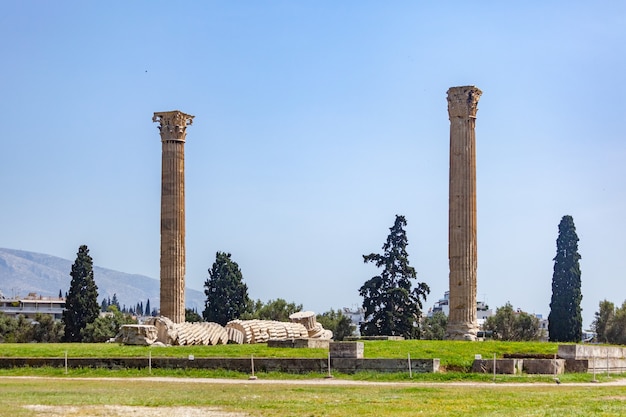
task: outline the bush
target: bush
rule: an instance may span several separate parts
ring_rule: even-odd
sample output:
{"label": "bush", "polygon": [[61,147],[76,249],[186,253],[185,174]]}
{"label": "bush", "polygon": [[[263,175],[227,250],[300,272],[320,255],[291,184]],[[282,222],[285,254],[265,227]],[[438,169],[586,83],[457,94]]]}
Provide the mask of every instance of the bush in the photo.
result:
{"label": "bush", "polygon": [[63,334],[63,324],[59,321],[54,320],[51,316],[38,313],[33,320],[28,319],[21,315],[13,317],[0,313],[0,342],[7,343],[30,343],[34,342],[43,343],[41,342],[52,343],[59,342]]}
{"label": "bush", "polygon": [[512,305],[507,302],[505,306],[497,309],[495,315],[487,318],[484,327],[486,331],[493,331],[494,339],[498,339],[504,341],[530,341],[539,340],[542,335],[539,321],[536,317],[521,311],[514,311]]}
{"label": "bush", "polygon": [[136,324],[138,321],[128,314],[121,313],[115,306],[111,305],[108,312],[96,318],[94,322],[87,324],[85,328],[81,332],[83,342],[92,343],[96,343],[105,342],[115,337],[118,333],[121,326],[125,324]]}

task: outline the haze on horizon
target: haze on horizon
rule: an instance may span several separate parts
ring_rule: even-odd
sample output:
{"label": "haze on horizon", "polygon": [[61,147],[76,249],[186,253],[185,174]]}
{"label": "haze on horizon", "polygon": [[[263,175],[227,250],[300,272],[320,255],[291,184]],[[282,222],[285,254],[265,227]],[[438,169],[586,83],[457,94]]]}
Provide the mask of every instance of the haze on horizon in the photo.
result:
{"label": "haze on horizon", "polygon": [[159,278],[160,141],[152,113],[177,109],[197,117],[187,131],[186,170],[187,286],[201,290],[217,251],[230,252],[241,268],[252,299],[285,298],[317,312],[362,304],[357,289],[378,270],[363,263],[362,255],[380,251],[397,213],[407,217],[410,263],[431,289],[425,310],[441,297],[448,286],[447,231],[449,125],[445,92],[451,86],[476,85],[483,91],[477,117],[478,297],[494,309],[506,304],[548,317],[558,224],[563,215],[573,215],[580,241],[584,326],[588,328],[601,299],[621,304],[626,298],[622,256],[626,251],[626,224],[619,220],[626,209],[626,144],[623,125],[626,115],[626,52],[626,3],[614,1],[598,4],[580,1],[473,4],[457,1],[435,4],[408,1],[278,2],[189,1],[181,5],[149,1],[93,3],[68,1],[6,4],[1,17],[2,52],[2,151],[0,155],[0,247],[45,253],[73,260],[80,244],[87,244],[97,266]]}

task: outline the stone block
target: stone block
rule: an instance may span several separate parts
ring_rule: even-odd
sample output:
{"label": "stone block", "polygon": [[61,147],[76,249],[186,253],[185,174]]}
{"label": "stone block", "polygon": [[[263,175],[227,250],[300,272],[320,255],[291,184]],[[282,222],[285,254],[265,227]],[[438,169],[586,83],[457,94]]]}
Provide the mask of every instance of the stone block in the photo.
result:
{"label": "stone block", "polygon": [[624,359],[626,356],[626,349],[621,347],[596,345],[558,345],[558,357],[565,359],[590,359],[595,358]]}
{"label": "stone block", "polygon": [[333,342],[329,344],[330,358],[343,358],[362,359],[364,356],[364,344],[361,342]]}
{"label": "stone block", "polygon": [[[495,361],[496,371],[497,374],[521,374],[524,360],[522,359],[498,359]],[[473,363],[472,368],[472,372],[479,373],[493,373],[494,360],[475,359]]]}
{"label": "stone block", "polygon": [[120,327],[120,331],[116,337],[116,342],[128,345],[138,345],[147,346],[153,344],[157,339],[157,328],[152,325],[124,325]]}
{"label": "stone block", "polygon": [[565,359],[523,359],[522,370],[528,374],[544,374],[548,375],[559,374],[563,374],[565,370]]}
{"label": "stone block", "polygon": [[329,349],[330,340],[324,339],[298,338],[300,339],[278,340],[268,340],[268,347],[287,348],[314,348]]}

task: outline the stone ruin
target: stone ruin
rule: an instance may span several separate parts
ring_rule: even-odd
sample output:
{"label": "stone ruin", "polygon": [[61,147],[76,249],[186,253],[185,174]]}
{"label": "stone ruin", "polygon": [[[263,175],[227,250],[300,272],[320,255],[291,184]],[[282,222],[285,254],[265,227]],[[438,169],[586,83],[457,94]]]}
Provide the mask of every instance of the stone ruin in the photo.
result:
{"label": "stone ruin", "polygon": [[325,328],[317,322],[315,313],[310,311],[293,313],[290,317],[290,322],[263,320],[232,320],[224,326],[210,322],[192,322],[175,323],[166,317],[151,317],[143,325],[123,325],[115,339],[116,342],[129,345],[161,345],[165,346],[174,345],[212,345],[232,343],[242,344],[265,343],[271,341],[303,339],[332,340],[333,332]]}

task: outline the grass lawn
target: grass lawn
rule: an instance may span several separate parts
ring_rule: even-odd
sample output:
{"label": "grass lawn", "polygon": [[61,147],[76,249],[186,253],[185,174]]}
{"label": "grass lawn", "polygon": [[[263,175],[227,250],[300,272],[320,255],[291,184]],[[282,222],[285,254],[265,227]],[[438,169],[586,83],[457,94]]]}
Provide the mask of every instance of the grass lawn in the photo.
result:
{"label": "grass lawn", "polygon": [[[501,357],[506,353],[539,354],[553,356],[557,351],[558,345],[553,343],[517,342],[497,342],[429,341],[409,340],[405,341],[364,341],[365,346],[364,353],[367,358],[406,358],[410,353],[411,359],[440,359],[443,372],[436,373],[414,374],[410,377],[407,372],[391,373],[361,372],[351,375],[334,374],[335,378],[367,381],[406,381],[439,382],[460,381],[493,382],[493,375],[468,373],[476,354],[481,354],[484,358]],[[127,346],[115,344],[0,344],[0,357],[64,357],[65,353],[70,357],[154,357],[176,357],[187,358],[189,354],[198,357],[255,357],[327,358],[328,350],[321,349],[268,348],[266,344],[245,345],[193,346],[153,347]],[[47,376],[70,377],[74,376],[107,377],[113,376],[126,377],[169,376],[184,378],[224,378],[247,379],[248,374],[224,370],[180,369],[125,369],[118,370],[98,369],[69,369],[68,374],[61,368],[16,368],[12,369],[0,369],[0,376]],[[497,375],[495,382],[552,382],[551,375]],[[263,377],[275,379],[304,379],[319,378],[324,375],[314,374],[297,375],[293,374],[268,373]],[[565,374],[558,377],[564,382],[591,382],[592,374]],[[601,380],[602,375],[596,377]]]}
{"label": "grass lawn", "polygon": [[[351,375],[334,374],[333,381],[348,380],[353,381],[390,382],[394,384],[334,385],[326,384],[322,374],[293,375],[259,372],[257,381],[248,381],[248,375],[230,371],[211,371],[195,369],[125,369],[70,369],[66,375],[63,368],[23,368],[0,370],[0,416],[168,416],[211,416],[214,409],[243,413],[250,416],[374,416],[378,417],[413,416],[616,416],[626,415],[626,387],[608,383],[626,375],[597,375],[596,384],[581,384],[592,381],[591,374],[560,374],[561,385],[555,384],[551,376],[499,375],[494,380],[492,375],[466,373],[475,356],[480,353],[484,358],[501,357],[506,353],[554,355],[559,345],[550,343],[419,341],[365,341],[365,356],[369,358],[405,358],[410,354],[413,359],[439,358],[448,371],[435,374],[414,374],[412,379],[407,373],[382,374],[370,372]],[[63,357],[67,351],[68,357],[167,357],[250,357],[326,358],[329,351],[322,349],[293,349],[269,348],[265,345],[241,345],[174,347],[143,347],[112,344],[0,344],[0,357]],[[232,383],[220,383],[209,378],[228,378]],[[290,379],[280,384],[269,379]],[[166,380],[156,380],[152,377],[170,377]],[[510,382],[525,382],[513,386]]]}
{"label": "grass lawn", "polygon": [[[64,357],[65,353],[70,357],[146,357],[150,354],[154,357],[187,357],[191,355],[198,357],[249,357],[253,355],[258,358],[294,357],[299,358],[325,358],[329,352],[325,349],[268,348],[266,344],[242,345],[148,347],[138,346],[126,346],[113,343],[103,344],[82,344],[78,343],[58,344],[0,344],[0,357]],[[409,355],[415,359],[426,359],[439,358],[442,366],[455,370],[467,370],[472,364],[475,354],[480,354],[485,358],[492,358],[494,354],[500,358],[506,353],[545,354],[552,355],[557,354],[558,344],[542,342],[508,342],[488,341],[482,342],[405,340],[407,341],[364,341],[364,354],[366,358],[405,358]]]}
{"label": "grass lawn", "polygon": [[[73,378],[37,379],[0,378],[0,416],[51,416],[50,409],[37,412],[31,406],[55,406],[56,415],[79,416],[120,416],[102,407],[112,405],[142,407],[176,417],[178,409],[166,407],[190,407],[195,410],[211,407],[226,411],[239,411],[251,416],[281,417],[288,416],[372,416],[381,417],[416,416],[621,416],[626,415],[626,387],[603,384],[586,385],[566,384],[528,384],[521,386],[491,384],[465,385],[406,383],[386,385],[345,386],[327,385],[307,385],[293,381],[289,384],[275,384],[259,381],[243,381],[239,384],[222,384],[196,380],[158,381],[143,379],[113,379],[91,380]],[[131,415],[148,415],[145,408],[142,414]]]}

